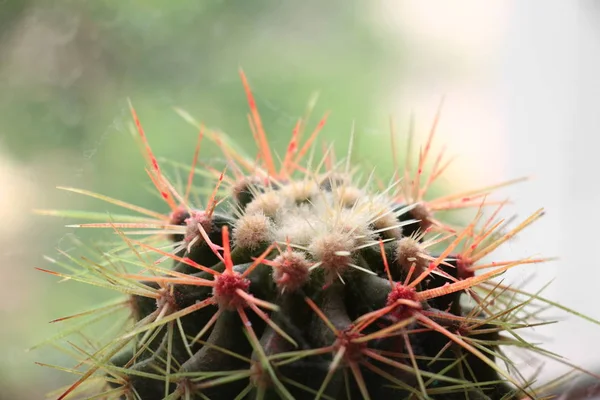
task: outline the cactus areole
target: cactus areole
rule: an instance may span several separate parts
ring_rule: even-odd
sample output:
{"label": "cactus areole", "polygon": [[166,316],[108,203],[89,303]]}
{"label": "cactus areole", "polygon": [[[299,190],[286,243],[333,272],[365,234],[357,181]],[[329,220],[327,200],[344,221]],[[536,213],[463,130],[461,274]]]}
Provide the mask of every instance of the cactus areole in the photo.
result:
{"label": "cactus areole", "polygon": [[[522,330],[540,323],[536,312],[549,301],[502,282],[497,278],[507,270],[547,261],[539,257],[514,260],[494,259],[494,250],[541,217],[541,209],[512,227],[498,217],[506,202],[494,201],[492,192],[517,180],[466,192],[431,196],[431,189],[448,165],[443,155],[432,148],[439,112],[425,144],[416,152],[408,145],[402,162],[394,155],[394,174],[382,178],[351,163],[352,137],[346,159],[338,159],[331,148],[322,151],[316,139],[325,125],[326,115],[311,129],[307,117],[297,122],[284,155],[273,154],[245,74],[240,71],[250,110],[249,123],[259,151],[256,156],[245,156],[227,135],[206,128],[183,111],[179,112],[199,130],[197,149],[188,156],[192,163],[159,163],[133,107],[133,131],[140,139],[151,183],[165,203],[164,210],[155,211],[82,189],[62,188],[122,206],[128,214],[112,215],[51,210],[39,212],[58,216],[96,219],[72,226],[79,228],[104,228],[115,232],[115,247],[73,262],[69,273],[43,270],[60,277],[121,292],[123,299],[93,310],[54,321],[84,322],[57,337],[57,342],[68,339],[98,320],[123,316],[121,329],[109,338],[110,329],[68,349],[78,359],[77,366],[61,369],[75,374],[75,382],[59,391],[58,399],[269,399],[534,399],[544,393],[545,387],[532,385],[509,355],[511,349],[553,358],[552,354],[524,342]],[[228,165],[225,171],[203,162],[200,150],[203,139],[217,143]],[[474,217],[462,226],[448,224],[438,217],[440,211],[472,209]]]}

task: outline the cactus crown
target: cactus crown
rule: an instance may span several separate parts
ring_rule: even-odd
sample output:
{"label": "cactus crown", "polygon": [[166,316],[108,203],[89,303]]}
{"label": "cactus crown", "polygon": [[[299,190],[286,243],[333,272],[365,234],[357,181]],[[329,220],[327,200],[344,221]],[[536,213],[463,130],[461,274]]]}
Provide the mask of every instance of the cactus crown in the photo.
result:
{"label": "cactus crown", "polygon": [[[298,121],[284,156],[276,167],[247,79],[240,73],[250,106],[250,124],[259,149],[258,159],[243,157],[228,137],[200,126],[199,140],[186,186],[178,188],[160,167],[133,107],[132,114],[147,160],[150,179],[171,211],[166,215],[80,189],[66,189],[117,204],[138,215],[76,225],[87,228],[106,228],[116,231],[122,243],[95,259],[75,260],[70,273],[43,270],[58,276],[122,292],[126,298],[85,313],[59,319],[107,318],[119,310],[126,310],[126,327],[104,343],[99,335],[69,351],[80,359],[78,366],[71,371],[79,376],[75,383],[60,392],[58,398],[181,399],[401,399],[507,399],[536,398],[545,387],[534,388],[504,352],[510,346],[556,359],[552,354],[524,341],[516,331],[537,324],[538,303],[549,301],[493,280],[511,268],[546,261],[540,258],[484,262],[485,257],[544,214],[540,209],[512,229],[496,217],[506,203],[488,200],[489,192],[508,183],[428,200],[428,189],[447,167],[441,153],[435,157],[430,154],[438,115],[413,174],[409,160],[402,171],[398,166],[390,185],[382,189],[372,174],[361,178],[348,158],[338,163],[331,149],[316,157],[314,142],[327,117],[304,140],[305,120]],[[193,184],[203,136],[217,143],[228,162],[228,172],[202,165],[202,174],[212,186],[204,206],[189,199],[199,192]],[[476,208],[475,218],[465,226],[451,226],[435,218],[437,211]],[[47,210],[40,213],[71,217],[75,214],[65,211]],[[434,160],[428,176],[423,172],[432,156]],[[78,325],[55,339],[78,332]],[[495,207],[489,216],[484,217],[484,207]],[[78,212],[77,217],[104,218]]]}

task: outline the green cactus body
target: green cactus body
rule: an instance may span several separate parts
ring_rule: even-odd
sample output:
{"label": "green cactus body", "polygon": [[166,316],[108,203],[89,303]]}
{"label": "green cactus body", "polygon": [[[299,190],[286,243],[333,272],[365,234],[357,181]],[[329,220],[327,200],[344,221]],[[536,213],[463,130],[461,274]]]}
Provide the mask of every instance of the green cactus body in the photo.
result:
{"label": "green cactus body", "polygon": [[[501,346],[520,346],[543,355],[543,350],[524,344],[515,332],[532,324],[531,305],[543,300],[492,280],[511,268],[546,261],[542,259],[484,262],[483,258],[544,214],[540,209],[511,230],[495,219],[503,203],[484,219],[482,209],[497,204],[487,200],[488,189],[426,201],[428,188],[445,168],[439,157],[426,178],[423,169],[428,160],[433,133],[420,154],[416,173],[396,171],[394,184],[381,190],[372,178],[360,178],[348,159],[338,164],[330,151],[317,158],[313,142],[324,121],[303,142],[299,123],[277,168],[244,73],[241,73],[251,109],[251,126],[259,148],[258,159],[242,157],[226,136],[206,131],[201,134],[218,143],[229,163],[228,172],[204,169],[213,189],[205,207],[197,208],[189,198],[191,186],[177,189],[156,161],[134,110],[134,120],[145,147],[150,178],[172,212],[166,215],[122,203],[118,203],[142,216],[136,222],[107,220],[78,227],[114,229],[122,239],[121,248],[85,268],[85,274],[51,273],[123,292],[129,300],[117,306],[131,310],[128,327],[98,349],[82,351],[84,371],[74,384],[63,391],[59,398],[180,399],[511,399],[536,398],[541,393],[520,376],[500,350]],[[472,207],[478,210],[473,220],[464,227],[450,227],[434,217],[438,210]],[[145,240],[132,239],[126,232],[148,230]],[[190,173],[190,184],[197,164],[195,160]],[[70,189],[96,198],[93,193]]]}

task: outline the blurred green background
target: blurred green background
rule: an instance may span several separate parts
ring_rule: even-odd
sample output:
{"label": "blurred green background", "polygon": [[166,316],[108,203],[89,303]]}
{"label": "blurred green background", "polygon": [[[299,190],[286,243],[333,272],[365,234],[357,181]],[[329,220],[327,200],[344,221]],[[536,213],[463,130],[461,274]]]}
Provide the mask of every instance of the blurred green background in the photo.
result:
{"label": "blurred green background", "polygon": [[[276,149],[283,151],[294,125],[315,90],[321,93],[311,123],[313,127],[325,110],[333,111],[322,137],[335,142],[338,152],[345,149],[353,120],[358,134],[355,157],[383,169],[390,167],[389,150],[382,156],[375,148],[389,145],[388,127],[389,105],[381,104],[389,92],[388,77],[401,75],[402,45],[379,30],[368,1],[330,0],[285,1],[109,0],[82,1],[8,0],[0,2],[0,203],[2,210],[0,262],[4,284],[0,294],[1,321],[0,399],[41,399],[47,391],[72,381],[73,376],[34,365],[34,360],[69,366],[73,363],[59,353],[43,350],[27,353],[23,350],[61,329],[47,321],[77,312],[112,294],[77,284],[57,285],[55,278],[36,271],[32,267],[53,268],[42,256],[59,257],[56,247],[69,251],[71,230],[62,226],[73,221],[31,215],[32,208],[113,210],[104,203],[56,190],[55,185],[72,186],[99,192],[161,211],[167,211],[158,198],[149,195],[142,157],[128,130],[130,119],[126,98],[133,101],[157,155],[189,163],[197,133],[171,109],[179,106],[210,126],[222,129],[249,151],[255,151],[246,117],[247,105],[237,69],[243,67],[251,83],[267,131]],[[217,155],[205,140],[202,156]]]}

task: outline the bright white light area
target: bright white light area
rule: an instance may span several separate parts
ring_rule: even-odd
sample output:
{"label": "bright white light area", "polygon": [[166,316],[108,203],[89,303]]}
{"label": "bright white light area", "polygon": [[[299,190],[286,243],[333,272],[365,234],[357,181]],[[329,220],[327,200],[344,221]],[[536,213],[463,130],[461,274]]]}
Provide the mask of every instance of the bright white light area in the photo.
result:
{"label": "bright white light area", "polygon": [[[390,99],[394,112],[404,117],[414,108],[421,137],[426,134],[441,95],[447,94],[441,121],[439,144],[447,144],[451,153],[460,155],[454,184],[468,187],[524,176],[533,176],[534,180],[502,192],[515,200],[515,205],[506,211],[522,220],[540,207],[546,207],[547,215],[495,255],[503,259],[540,255],[561,257],[559,261],[524,269],[537,274],[528,289],[538,289],[551,279],[556,279],[544,294],[550,298],[600,320],[597,297],[600,278],[600,261],[597,255],[600,194],[597,175],[600,169],[598,153],[600,125],[600,82],[597,72],[600,68],[600,9],[594,1],[565,2],[560,0],[514,1],[405,1],[383,0],[377,7],[375,15],[381,30],[398,41],[400,50],[398,69],[406,73],[391,83]],[[575,317],[568,317],[565,323],[536,329],[549,349],[565,356],[576,365],[600,370],[600,359],[596,350],[600,327]],[[568,368],[550,362],[543,370],[542,379],[554,377]],[[520,271],[511,277],[520,281],[524,278]]]}

